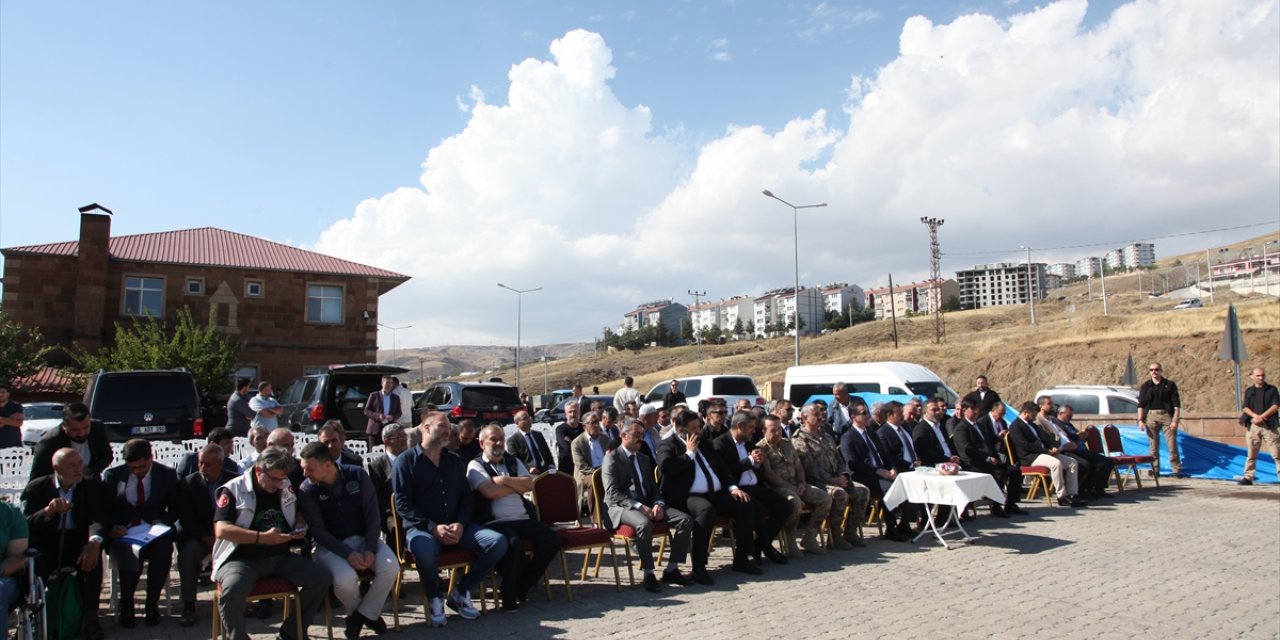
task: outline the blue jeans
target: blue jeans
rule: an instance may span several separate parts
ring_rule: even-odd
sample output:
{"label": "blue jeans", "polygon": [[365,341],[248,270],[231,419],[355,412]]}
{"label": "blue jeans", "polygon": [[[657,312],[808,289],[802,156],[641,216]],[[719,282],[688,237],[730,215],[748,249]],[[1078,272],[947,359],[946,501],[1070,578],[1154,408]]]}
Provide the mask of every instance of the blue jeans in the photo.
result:
{"label": "blue jeans", "polygon": [[[497,532],[468,523],[458,542],[449,548],[473,551],[476,555],[469,571],[457,582],[457,589],[467,593],[489,574],[506,553],[508,546],[506,537]],[[445,546],[438,541],[433,533],[418,529],[410,529],[405,537],[417,564],[421,582],[428,598],[442,597],[438,575],[438,555]]]}
{"label": "blue jeans", "polygon": [[[7,633],[9,622],[10,608],[18,601],[20,591],[17,576],[8,576],[6,577],[0,577],[0,633]],[[25,569],[20,575],[26,576]]]}

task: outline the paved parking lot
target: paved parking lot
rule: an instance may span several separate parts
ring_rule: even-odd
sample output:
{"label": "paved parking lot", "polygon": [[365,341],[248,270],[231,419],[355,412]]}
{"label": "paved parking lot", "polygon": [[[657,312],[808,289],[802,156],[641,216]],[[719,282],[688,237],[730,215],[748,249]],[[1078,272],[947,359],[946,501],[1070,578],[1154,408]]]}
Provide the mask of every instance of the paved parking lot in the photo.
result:
{"label": "paved parking lot", "polygon": [[[981,540],[949,551],[932,542],[918,546],[871,539],[867,548],[802,559],[783,566],[767,565],[763,577],[750,580],[728,571],[729,549],[722,542],[712,557],[716,587],[669,588],[655,596],[635,587],[616,592],[605,574],[575,591],[575,601],[567,604],[561,584],[550,602],[539,592],[518,612],[488,614],[474,622],[451,617],[443,630],[424,626],[416,575],[408,578],[399,631],[388,636],[476,638],[648,638],[675,635],[698,638],[865,638],[910,637],[985,638],[1030,635],[1052,638],[1280,638],[1280,486],[1239,487],[1225,482],[1168,479],[1161,488],[1127,492],[1094,508],[1075,510],[1033,504],[1030,516],[1006,521],[983,516],[968,526]],[[174,622],[126,631],[106,622],[108,638],[209,638],[209,593],[202,593],[199,626],[184,630]],[[273,638],[279,618],[270,625],[254,622],[253,638]],[[324,638],[323,625],[310,628],[312,638]]]}

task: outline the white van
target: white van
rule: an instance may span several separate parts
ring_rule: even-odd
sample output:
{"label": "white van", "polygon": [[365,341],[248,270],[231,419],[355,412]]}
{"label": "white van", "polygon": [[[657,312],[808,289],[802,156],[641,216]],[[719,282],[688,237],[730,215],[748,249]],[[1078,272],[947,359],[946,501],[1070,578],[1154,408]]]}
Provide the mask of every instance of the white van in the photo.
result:
{"label": "white van", "polygon": [[960,396],[929,368],[912,363],[890,361],[861,363],[793,366],[787,369],[784,386],[784,396],[796,406],[801,406],[813,395],[831,395],[834,383],[843,382],[850,393],[868,392],[886,394],[918,395],[943,398],[949,406],[954,406]]}

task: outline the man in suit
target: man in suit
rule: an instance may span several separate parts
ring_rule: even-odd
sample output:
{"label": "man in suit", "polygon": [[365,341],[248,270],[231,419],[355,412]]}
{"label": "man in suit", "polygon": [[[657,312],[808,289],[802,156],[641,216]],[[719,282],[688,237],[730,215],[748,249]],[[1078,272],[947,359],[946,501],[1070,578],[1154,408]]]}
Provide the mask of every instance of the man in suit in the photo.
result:
{"label": "man in suit", "polygon": [[572,443],[571,448],[574,467],[574,476],[579,488],[579,498],[583,513],[590,513],[592,508],[590,477],[592,472],[601,467],[606,453],[609,449],[609,438],[602,433],[600,416],[590,411],[583,419],[584,431]]}
{"label": "man in suit", "polygon": [[174,469],[153,461],[150,442],[144,439],[131,439],[125,443],[122,453],[125,464],[109,469],[104,476],[110,545],[109,554],[119,570],[120,590],[116,615],[120,626],[132,629],[136,623],[133,598],[141,575],[141,564],[146,561],[148,581],[144,607],[146,626],[156,626],[160,621],[158,602],[170,572],[174,537],[170,532],[137,549],[124,537],[130,527],[142,524],[163,524],[173,528],[178,518],[178,480]]}
{"label": "man in suit", "polygon": [[1082,474],[1081,480],[1082,492],[1087,500],[1094,500],[1108,497],[1107,487],[1110,483],[1114,468],[1114,463],[1107,455],[1091,451],[1085,439],[1071,421],[1075,410],[1069,405],[1063,405],[1052,419],[1054,425],[1076,446],[1072,453],[1077,459],[1082,461],[1082,469],[1086,463],[1089,469],[1086,485],[1086,475]]}
{"label": "man in suit", "polygon": [[961,460],[956,451],[956,445],[945,431],[941,422],[944,414],[941,399],[933,398],[926,403],[924,414],[912,430],[912,438],[914,446],[922,464],[933,466],[946,462],[960,464]]}
{"label": "man in suit", "polygon": [[726,472],[719,463],[711,444],[700,439],[701,421],[696,413],[684,409],[672,416],[677,431],[659,443],[658,458],[662,476],[661,491],[666,504],[690,515],[694,521],[692,529],[692,551],[693,579],[701,584],[715,584],[707,570],[710,540],[717,514],[733,520],[735,543],[732,570],[753,575],[764,572],[749,559],[753,548],[753,509],[748,495],[731,483]]}
{"label": "man in suit", "polygon": [[[852,408],[855,403],[844,382],[837,382],[833,387],[834,400],[828,409],[827,420],[833,436],[838,443],[842,436],[852,424],[851,417]],[[863,402],[859,398],[858,403]]]}
{"label": "man in suit", "polygon": [[1054,436],[1043,433],[1033,424],[1039,409],[1034,402],[1029,401],[1020,406],[1019,417],[1010,425],[1008,437],[1019,465],[1028,466],[1043,466],[1049,468],[1059,506],[1082,507],[1087,504],[1077,498],[1078,470],[1074,459],[1061,454],[1057,440]]}
{"label": "man in suit", "polygon": [[408,439],[404,428],[397,422],[384,427],[381,435],[385,451],[369,459],[366,466],[370,479],[373,484],[380,508],[382,531],[389,541],[392,530],[390,517],[391,501],[391,478],[395,460],[408,448]]}
{"label": "man in suit", "polygon": [[[1007,517],[1007,514],[1026,515],[1025,511],[1019,508],[1016,503],[1017,497],[1021,491],[1022,479],[1019,466],[1011,465],[1001,460],[993,444],[994,439],[986,436],[982,432],[983,428],[973,421],[977,417],[978,409],[972,399],[965,398],[961,401],[956,423],[951,433],[956,452],[964,469],[991,475],[1006,494],[1005,505],[993,504],[991,513],[997,517]],[[990,416],[986,416],[990,424]]]}
{"label": "man in suit", "polygon": [[689,514],[675,508],[668,507],[659,492],[653,473],[655,462],[641,453],[646,430],[643,422],[624,422],[621,444],[606,456],[602,469],[605,511],[601,514],[601,524],[612,532],[622,525],[629,525],[635,532],[632,541],[642,566],[644,588],[652,593],[660,592],[662,588],[655,573],[652,539],[654,522],[666,522],[670,528],[671,551],[661,581],[684,586],[693,582],[678,569],[688,552],[693,521]]}
{"label": "man in suit", "polygon": [[366,402],[364,410],[367,420],[365,432],[369,438],[369,447],[381,444],[381,430],[387,423],[398,422],[403,410],[399,399],[394,392],[395,385],[393,376],[387,375],[381,378],[381,389],[370,394]]}
{"label": "man in suit", "polygon": [[787,564],[787,557],[772,547],[774,542],[791,512],[791,506],[785,497],[766,489],[761,469],[765,466],[763,451],[758,451],[753,437],[755,432],[755,418],[748,412],[739,412],[733,416],[727,431],[716,438],[712,443],[714,451],[720,458],[720,462],[729,472],[729,480],[751,498],[756,556],[762,554],[777,564]]}
{"label": "man in suit", "polygon": [[[841,438],[840,449],[847,468],[847,472],[854,481],[869,488],[869,498],[878,501],[883,508],[883,496],[892,484],[898,473],[877,435],[870,427],[870,413],[865,405],[854,406],[851,416],[851,426]],[[906,503],[891,511],[885,510],[885,539],[901,542],[910,541],[908,518],[903,514],[911,509],[911,505]]]}
{"label": "man in suit", "polygon": [[555,469],[554,461],[549,447],[542,434],[532,429],[533,421],[528,411],[523,409],[516,412],[513,417],[514,423],[517,428],[505,442],[506,451],[520,460],[531,474],[535,476]]}
{"label": "man in suit", "polygon": [[1001,398],[997,392],[988,386],[988,381],[985,375],[978,375],[975,380],[975,389],[964,396],[963,400],[970,400],[974,405],[979,415],[985,415],[990,414],[993,406],[997,403],[1001,403]]}
{"label": "man in suit", "polygon": [[884,423],[877,432],[883,446],[882,450],[887,456],[889,465],[901,472],[911,471],[921,464],[920,458],[914,446],[914,442],[909,431],[903,422],[904,410],[904,404],[892,400],[884,405]]}
{"label": "man in suit", "polygon": [[112,463],[112,452],[104,426],[100,424],[93,424],[88,408],[84,403],[68,403],[62,410],[63,419],[58,429],[50,429],[34,447],[30,475],[31,480],[54,473],[52,459],[55,452],[63,448],[71,448],[77,451],[82,461],[86,461],[85,475],[98,479],[102,472]]}
{"label": "man in suit", "polygon": [[[317,440],[327,447],[335,463],[345,465],[360,467],[364,467],[364,460],[360,455],[345,446],[345,430],[341,422],[336,419],[330,419],[325,422],[317,432]],[[385,428],[379,431],[379,441],[382,440],[382,432]],[[388,425],[400,423],[389,423]]]}
{"label": "man in suit", "polygon": [[970,399],[969,402],[974,405],[979,417],[975,423],[988,448],[996,452],[1002,461],[1011,463],[1016,466],[1016,461],[1009,460],[1003,441],[1003,436],[1008,427],[1004,419],[1005,405],[1001,400],[993,403],[989,411],[982,411],[980,407]]}
{"label": "man in suit", "polygon": [[[86,475],[85,465],[79,453],[74,448],[64,447],[52,453],[52,473],[34,478],[20,494],[28,524],[31,546],[40,552],[36,560],[36,572],[47,580],[61,568],[71,568],[80,587],[83,615],[83,634],[87,640],[102,640],[103,632],[97,617],[102,584],[101,548],[104,540],[102,484],[96,479]],[[87,410],[84,421],[87,427]]]}
{"label": "man in suit", "polygon": [[196,621],[197,586],[203,560],[212,553],[214,541],[214,494],[218,487],[240,475],[226,466],[226,451],[218,445],[210,443],[198,452],[197,471],[179,479],[179,492],[177,539],[180,588],[182,607],[179,622],[183,627],[193,625]]}

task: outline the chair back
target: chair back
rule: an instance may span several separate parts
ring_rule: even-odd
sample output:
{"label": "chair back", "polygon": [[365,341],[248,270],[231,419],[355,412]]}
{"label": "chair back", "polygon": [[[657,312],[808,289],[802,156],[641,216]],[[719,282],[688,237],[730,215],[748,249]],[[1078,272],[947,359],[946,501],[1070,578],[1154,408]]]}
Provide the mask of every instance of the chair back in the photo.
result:
{"label": "chair back", "polygon": [[546,524],[554,524],[570,522],[576,523],[579,517],[578,510],[577,488],[575,480],[567,474],[556,472],[545,472],[536,477],[533,483],[533,500],[540,521]]}
{"label": "chair back", "polygon": [[1095,426],[1090,425],[1085,428],[1084,434],[1086,445],[1089,451],[1096,454],[1101,454],[1105,455],[1101,436]]}
{"label": "chair back", "polygon": [[391,499],[392,508],[390,509],[391,523],[391,535],[393,539],[393,548],[398,561],[402,565],[406,564],[406,559],[403,527],[401,519],[397,509],[395,507],[395,498],[393,493]]}
{"label": "chair back", "polygon": [[1011,442],[1008,429],[1001,435],[1010,463],[1017,466],[1022,466],[1021,459]]}
{"label": "chair back", "polygon": [[1124,455],[1123,443],[1120,434],[1119,430],[1114,424],[1108,424],[1103,427],[1103,433],[1108,455]]}
{"label": "chair back", "polygon": [[[592,514],[592,523],[596,526],[603,527],[603,520],[602,513],[605,508],[604,501],[603,475],[601,469],[595,469],[590,476],[591,490],[591,498],[593,507]],[[614,523],[616,527],[618,523]]]}

